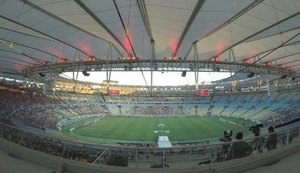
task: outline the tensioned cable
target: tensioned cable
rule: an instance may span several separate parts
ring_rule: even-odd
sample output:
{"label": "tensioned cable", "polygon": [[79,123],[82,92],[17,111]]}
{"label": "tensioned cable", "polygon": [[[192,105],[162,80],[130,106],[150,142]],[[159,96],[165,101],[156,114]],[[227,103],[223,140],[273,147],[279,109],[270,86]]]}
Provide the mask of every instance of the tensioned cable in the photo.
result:
{"label": "tensioned cable", "polygon": [[118,14],[118,16],[121,22],[123,29],[125,33],[126,37],[127,38],[131,48],[135,57],[136,57],[136,54],[131,41],[129,37],[127,29],[122,18],[122,16],[116,3],[115,0],[113,0],[114,4],[115,7]]}
{"label": "tensioned cable", "polygon": [[[6,42],[5,44],[9,47],[13,49],[17,52],[25,56],[30,58],[31,59],[32,59],[36,62],[40,64],[44,64],[39,60],[35,59],[35,58],[28,55],[22,51],[18,49],[12,45],[12,41],[10,45],[9,46]],[[24,26],[25,25],[20,24],[19,22],[15,22],[16,24]],[[3,18],[7,20],[11,21],[13,20],[9,20],[9,19],[2,16],[2,18]],[[23,7],[25,4],[25,2],[21,1],[23,2]],[[41,33],[41,32],[34,30],[35,31],[39,33]],[[74,48],[73,46],[70,47]],[[71,46],[68,44],[67,44],[67,45]],[[54,37],[49,37],[52,38]]]}
{"label": "tensioned cable", "polygon": [[[22,51],[17,48],[13,46],[12,47],[8,44],[4,42],[2,42],[2,43],[17,52],[21,55],[25,56],[31,59],[40,64],[44,64],[43,63],[35,58],[28,55]],[[72,78],[64,74],[61,75],[68,79],[72,80]],[[90,86],[89,85],[79,81],[76,81],[79,83],[86,86]],[[49,68],[50,68],[54,71],[58,73],[60,73],[60,72],[56,70],[53,68],[52,69],[50,65]]]}
{"label": "tensioned cable", "polygon": [[[298,33],[289,39],[278,46],[269,52],[265,55],[258,59],[252,63],[251,64],[251,65],[255,64],[266,57],[272,53],[276,50],[280,48],[295,38],[300,35],[300,32]],[[209,88],[211,88],[220,84],[226,80],[230,79],[230,77],[226,78],[221,80],[211,87]],[[245,67],[241,69],[236,72],[233,76],[235,76],[240,73],[244,70],[248,68],[249,67]],[[278,79],[275,79],[271,81],[277,80]]]}
{"label": "tensioned cable", "polygon": [[0,6],[6,2],[8,0],[5,0],[1,2],[0,5]]}
{"label": "tensioned cable", "polygon": [[[56,59],[60,59],[59,57],[55,55],[45,51],[41,49],[36,49],[38,48],[31,47],[27,45],[25,45],[21,43],[13,42],[14,45],[17,45],[24,48],[32,50],[45,54],[49,55],[53,58],[55,57]],[[10,41],[3,39],[0,37],[0,42],[4,41],[5,42],[10,42]]]}
{"label": "tensioned cable", "polygon": [[[278,22],[278,15],[275,8],[273,1],[274,0],[271,0],[272,7],[275,14],[276,22]],[[283,37],[280,25],[279,23],[278,26],[279,33],[281,37],[281,41],[283,42]]]}
{"label": "tensioned cable", "polygon": [[[25,5],[24,2],[22,6],[22,7],[16,19],[17,22],[19,22],[19,19],[22,13],[23,9]],[[15,32],[17,29],[18,25],[16,22],[15,27],[15,29],[13,33],[13,35],[11,41],[11,48],[13,43],[14,37],[16,32]]]}
{"label": "tensioned cable", "polygon": [[[129,43],[133,53],[136,58],[137,63],[142,75],[144,81],[146,85],[146,86],[148,89],[149,91],[149,87],[144,74],[139,62],[139,60],[138,60],[133,46],[128,34],[127,28],[126,28],[120,12],[115,0],[113,0],[114,5],[118,14],[120,20],[124,31],[127,39]],[[129,21],[129,18],[128,19]]]}
{"label": "tensioned cable", "polygon": [[[65,36],[64,34],[65,40],[64,40],[65,42],[68,38],[68,32],[70,25],[68,24],[65,31]],[[62,47],[62,53],[64,56],[65,50],[65,45],[66,47],[65,43]],[[64,57],[60,60],[64,61],[65,60]]]}
{"label": "tensioned cable", "polygon": [[257,63],[259,61],[272,53],[286,44],[295,38],[299,35],[300,35],[300,32],[298,33],[289,39],[278,46],[269,52],[265,55],[258,59],[251,64],[253,64]]}
{"label": "tensioned cable", "polygon": [[0,39],[0,43],[2,43],[8,47],[19,53],[19,54],[27,57],[31,59],[40,64],[41,64],[43,63],[38,60],[26,54],[20,50],[13,46],[13,42],[12,42],[9,44],[1,40]]}
{"label": "tensioned cable", "polygon": [[130,21],[129,18],[130,20],[131,8],[131,0],[130,0],[129,4],[130,2],[129,7],[128,14],[127,21],[128,19],[127,24],[127,29],[129,26]]}
{"label": "tensioned cable", "polygon": [[191,45],[189,50],[185,55],[184,57],[187,57],[189,55],[190,51],[191,48],[193,44],[196,44],[197,42],[202,40],[210,36],[211,35],[212,35],[223,28],[229,24],[233,22],[240,17],[264,1],[265,0],[256,0],[249,5],[241,10],[236,14],[226,21],[209,32],[201,37],[200,39],[194,41],[192,45]]}

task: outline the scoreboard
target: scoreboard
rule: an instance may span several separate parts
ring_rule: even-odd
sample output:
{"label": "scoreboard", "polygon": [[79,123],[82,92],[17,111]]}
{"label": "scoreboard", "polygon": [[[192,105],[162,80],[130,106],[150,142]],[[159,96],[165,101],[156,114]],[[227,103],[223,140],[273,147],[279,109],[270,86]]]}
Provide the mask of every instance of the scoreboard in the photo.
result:
{"label": "scoreboard", "polygon": [[118,90],[109,90],[108,93],[109,96],[119,96],[120,95],[120,91]]}
{"label": "scoreboard", "polygon": [[209,93],[208,89],[199,89],[201,90],[197,90],[197,95],[200,96],[209,96]]}

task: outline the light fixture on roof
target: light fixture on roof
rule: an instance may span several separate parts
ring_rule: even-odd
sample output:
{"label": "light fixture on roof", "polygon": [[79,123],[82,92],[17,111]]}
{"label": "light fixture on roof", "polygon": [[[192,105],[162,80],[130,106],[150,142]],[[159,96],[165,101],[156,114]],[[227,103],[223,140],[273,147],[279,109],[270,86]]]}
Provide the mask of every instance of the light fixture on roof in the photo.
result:
{"label": "light fixture on roof", "polygon": [[218,57],[220,56],[215,55],[217,56],[215,56],[211,58],[210,57],[208,61],[211,62],[222,62],[222,60]]}

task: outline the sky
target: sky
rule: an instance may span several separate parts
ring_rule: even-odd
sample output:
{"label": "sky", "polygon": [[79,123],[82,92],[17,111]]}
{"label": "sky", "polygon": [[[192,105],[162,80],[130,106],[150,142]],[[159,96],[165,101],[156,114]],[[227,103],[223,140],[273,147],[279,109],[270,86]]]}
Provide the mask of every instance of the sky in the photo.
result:
{"label": "sky", "polygon": [[[183,72],[153,72],[153,86],[170,86],[191,85],[195,85],[195,72],[187,72],[186,77],[182,77],[181,74]],[[133,71],[125,71],[121,72],[111,72],[111,80],[118,81],[118,85],[137,85],[146,86],[144,79],[141,72]],[[208,83],[212,81],[218,80],[229,77],[231,73],[225,72],[227,73],[221,72],[199,72],[199,85],[202,82]],[[79,71],[77,80],[81,81],[99,83],[103,83],[104,80],[106,80],[106,72],[88,72],[91,76],[85,76]],[[151,72],[143,72],[147,82],[147,86],[151,84]],[[66,72],[60,76],[65,77],[72,79],[74,74],[71,72]],[[77,75],[75,72],[75,79]]]}

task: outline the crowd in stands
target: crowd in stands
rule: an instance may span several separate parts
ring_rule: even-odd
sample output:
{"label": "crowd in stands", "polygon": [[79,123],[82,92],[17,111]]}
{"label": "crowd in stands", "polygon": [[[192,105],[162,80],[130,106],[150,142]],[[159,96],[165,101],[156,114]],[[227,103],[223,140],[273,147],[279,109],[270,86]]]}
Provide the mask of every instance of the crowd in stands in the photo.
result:
{"label": "crowd in stands", "polygon": [[48,128],[52,129],[56,129],[57,122],[64,118],[72,116],[81,116],[95,114],[107,114],[108,111],[105,105],[100,102],[82,102],[80,101],[76,102],[72,102],[67,99],[61,98],[58,96],[46,96],[40,93],[23,91],[23,90],[0,89],[0,108],[1,106],[0,115],[0,121],[5,122],[12,122],[17,119],[27,125],[42,129]]}
{"label": "crowd in stands", "polygon": [[291,91],[274,92],[269,96],[267,92],[249,93],[225,94],[214,94],[205,97],[193,96],[180,97],[170,96],[163,97],[153,96],[149,97],[141,96],[137,97],[121,96],[105,96],[106,103],[114,106],[109,106],[111,113],[119,115],[140,115],[144,116],[159,115],[170,115],[181,116],[177,114],[186,115],[204,116],[207,115],[232,116],[247,118],[255,120],[262,120],[268,118],[272,113],[276,113],[276,115],[280,115],[283,113],[276,111],[280,109],[285,109],[289,107],[291,99],[295,99],[296,90]]}
{"label": "crowd in stands", "polygon": [[[184,116],[188,115],[188,111],[186,109],[188,108],[181,106],[174,106],[166,105],[164,106],[160,105],[157,105],[153,106],[135,106],[133,110],[135,114],[139,115],[158,116]],[[190,115],[196,115],[191,113]]]}
{"label": "crowd in stands", "polygon": [[137,97],[131,96],[133,97],[123,96],[117,96],[119,97],[113,96],[105,96],[105,100],[108,102],[116,103],[114,102],[123,103],[147,103],[152,102],[159,103],[163,103],[167,102],[171,103],[190,102],[192,103],[197,102],[207,103],[209,102],[211,97],[203,97],[189,96],[185,97],[179,96],[178,97],[166,96],[162,97],[158,96],[149,96],[147,97],[143,96]]}
{"label": "crowd in stands", "polygon": [[153,117],[158,117],[156,116],[165,117],[169,117],[190,116],[194,116],[201,115],[197,113],[197,111],[201,112],[197,105],[181,104],[176,105],[170,104],[118,104],[107,104],[107,106],[112,114],[115,115],[132,116]]}
{"label": "crowd in stands", "polygon": [[[142,115],[181,115],[179,114],[183,115],[184,114],[182,108],[183,110],[182,106],[178,107],[164,106],[147,106],[145,107],[136,107],[136,113]],[[181,112],[180,110],[181,108]]]}
{"label": "crowd in stands", "polygon": [[300,103],[297,103],[291,107],[286,109],[279,112],[280,113],[275,115],[277,116],[269,116],[268,118],[261,120],[261,123],[265,125],[263,126],[275,126],[288,122],[298,119],[300,119]]}
{"label": "crowd in stands", "polygon": [[207,97],[177,97],[173,96],[163,97],[149,97],[109,96],[86,94],[82,94],[62,92],[57,92],[53,95],[44,95],[39,92],[35,92],[31,90],[22,89],[15,87],[10,88],[5,85],[0,85],[0,104],[1,108],[0,113],[2,122],[11,122],[14,120],[19,120],[28,125],[39,128],[48,128],[55,129],[58,121],[65,118],[75,116],[99,114],[107,114],[133,116],[131,115],[148,117],[155,116],[202,116],[209,115],[232,116],[247,118],[261,121],[265,126],[276,125],[299,118],[300,114],[299,103],[289,107],[291,99],[295,100],[293,92],[282,92],[274,93],[268,98],[267,93],[247,94],[217,95],[211,95]]}

